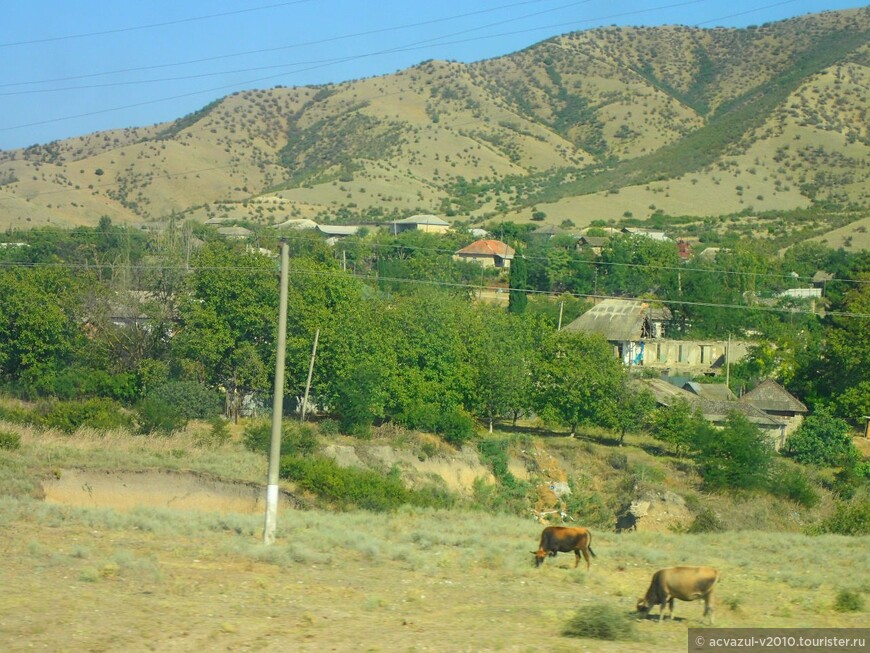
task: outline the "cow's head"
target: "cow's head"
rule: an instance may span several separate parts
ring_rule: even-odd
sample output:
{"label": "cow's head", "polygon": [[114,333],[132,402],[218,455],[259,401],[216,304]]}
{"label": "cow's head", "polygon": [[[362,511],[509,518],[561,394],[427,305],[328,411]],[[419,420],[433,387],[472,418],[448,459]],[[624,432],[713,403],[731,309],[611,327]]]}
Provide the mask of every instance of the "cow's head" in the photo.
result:
{"label": "cow's head", "polygon": [[539,550],[532,552],[535,557],[535,563],[536,567],[540,567],[544,560],[548,556],[548,552],[543,549],[539,549]]}
{"label": "cow's head", "polygon": [[636,608],[639,613],[645,614],[649,611],[650,607],[645,598],[642,597],[637,600]]}

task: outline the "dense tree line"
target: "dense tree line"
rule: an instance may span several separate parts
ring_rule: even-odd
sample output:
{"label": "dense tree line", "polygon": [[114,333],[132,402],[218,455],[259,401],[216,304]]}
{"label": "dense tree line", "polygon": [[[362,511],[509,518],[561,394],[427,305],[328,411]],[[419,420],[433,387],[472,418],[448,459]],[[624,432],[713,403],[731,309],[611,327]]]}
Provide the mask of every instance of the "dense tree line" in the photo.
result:
{"label": "dense tree line", "polygon": [[[287,396],[302,396],[314,334],[321,332],[311,395],[350,432],[363,432],[373,423],[387,419],[438,432],[458,442],[470,436],[474,419],[486,424],[531,413],[571,430],[583,424],[598,424],[622,432],[636,428],[649,406],[633,397],[626,376],[603,339],[556,330],[561,308],[564,324],[584,310],[584,299],[593,295],[644,297],[667,304],[675,315],[670,333],[697,338],[753,335],[761,344],[733,373],[746,386],[773,375],[813,407],[827,407],[833,416],[851,419],[870,413],[870,387],[866,378],[870,352],[870,256],[838,253],[813,244],[797,246],[778,258],[756,243],[737,244],[706,261],[680,262],[674,244],[627,234],[614,236],[598,257],[578,248],[572,238],[535,239],[526,229],[506,223],[499,229],[522,256],[509,283],[500,273],[452,259],[452,253],[472,239],[462,235],[362,233],[331,248],[315,235],[301,233],[291,238]],[[269,396],[275,352],[278,295],[275,235],[261,233],[256,244],[224,242],[203,226],[174,224],[158,236],[115,226],[105,218],[96,229],[37,229],[14,237],[28,246],[0,249],[0,379],[7,390],[27,397],[105,397],[133,406],[155,396],[170,397],[195,386],[219,393],[229,414],[237,412],[245,395]],[[757,303],[780,290],[801,285],[819,268],[836,274],[826,289],[827,317],[800,305]],[[473,301],[477,287],[499,283],[511,297],[511,310]]]}

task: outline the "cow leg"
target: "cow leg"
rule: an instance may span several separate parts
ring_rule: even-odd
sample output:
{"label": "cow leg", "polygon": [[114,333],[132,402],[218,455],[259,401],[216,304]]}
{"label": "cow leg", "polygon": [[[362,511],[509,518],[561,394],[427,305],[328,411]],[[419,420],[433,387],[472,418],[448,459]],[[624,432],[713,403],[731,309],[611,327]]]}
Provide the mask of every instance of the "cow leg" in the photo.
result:
{"label": "cow leg", "polygon": [[575,569],[578,567],[581,557],[579,550],[575,549],[574,551],[575,557]]}
{"label": "cow leg", "polygon": [[583,550],[582,548],[582,554],[586,562],[587,567],[587,571],[589,571],[590,567],[590,556],[588,550],[584,548]]}
{"label": "cow leg", "polygon": [[673,621],[674,616],[673,618],[674,601],[674,597],[671,597],[668,601],[669,614],[669,618]]}
{"label": "cow leg", "polygon": [[706,595],[704,598],[705,603],[704,616],[705,618],[709,613],[710,621],[710,625],[713,625],[714,621],[714,609],[711,595]]}

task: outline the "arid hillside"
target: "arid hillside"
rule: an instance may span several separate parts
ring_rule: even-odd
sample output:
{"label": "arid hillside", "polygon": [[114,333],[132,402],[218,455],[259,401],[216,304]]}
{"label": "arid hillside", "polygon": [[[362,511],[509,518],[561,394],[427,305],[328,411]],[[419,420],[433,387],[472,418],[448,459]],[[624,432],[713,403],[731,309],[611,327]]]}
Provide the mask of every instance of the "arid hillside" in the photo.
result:
{"label": "arid hillside", "polygon": [[472,64],[431,60],[394,74],[321,87],[277,88],[241,92],[216,101],[171,123],[92,134],[0,153],[0,226],[7,230],[47,224],[95,225],[104,214],[117,223],[148,223],[173,215],[201,220],[224,217],[269,224],[300,216],[328,223],[378,222],[424,211],[475,224],[498,218],[527,222],[536,211],[553,225],[568,220],[581,227],[596,219],[643,218],[654,214],[712,216],[795,209],[817,204],[834,211],[870,207],[870,44],[870,7],[820,14],[744,29],[608,28],[562,35],[511,55]]}

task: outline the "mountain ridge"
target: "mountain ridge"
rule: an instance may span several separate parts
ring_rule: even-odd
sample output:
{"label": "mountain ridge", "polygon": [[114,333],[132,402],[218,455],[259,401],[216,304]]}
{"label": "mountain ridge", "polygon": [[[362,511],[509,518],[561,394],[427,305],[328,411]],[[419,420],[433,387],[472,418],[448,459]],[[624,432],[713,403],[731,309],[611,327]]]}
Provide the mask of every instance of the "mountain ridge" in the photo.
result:
{"label": "mountain ridge", "polygon": [[216,216],[269,225],[296,216],[337,223],[384,221],[426,211],[474,225],[491,220],[530,221],[534,214],[552,224],[672,215],[714,216],[803,209],[814,206],[853,211],[863,222],[870,204],[870,119],[870,8],[815,14],[743,29],[670,27],[610,27],[556,36],[512,54],[470,64],[430,60],[393,74],[319,86],[243,91],[221,98],[173,122],[85,135],[0,153],[0,228],[15,229],[47,224],[95,224],[103,214],[120,223],[143,223],[180,215],[202,221]]}

